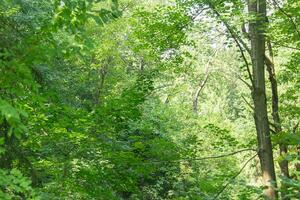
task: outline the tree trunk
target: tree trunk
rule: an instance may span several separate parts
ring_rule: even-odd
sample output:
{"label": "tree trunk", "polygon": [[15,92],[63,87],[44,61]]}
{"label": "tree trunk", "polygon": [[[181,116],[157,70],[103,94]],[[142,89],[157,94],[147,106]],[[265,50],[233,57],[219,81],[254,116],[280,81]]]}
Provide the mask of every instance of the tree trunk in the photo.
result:
{"label": "tree trunk", "polygon": [[111,65],[112,59],[110,56],[103,64],[104,65],[100,68],[99,69],[98,75],[100,80],[99,81],[99,85],[97,89],[96,93],[94,97],[94,102],[97,106],[98,105],[101,103],[101,98],[102,92],[104,85],[105,79],[108,73],[108,70],[110,63]]}
{"label": "tree trunk", "polygon": [[12,169],[13,161],[13,147],[12,149],[13,141],[13,136],[9,136],[8,132],[9,128],[8,122],[5,119],[1,125],[0,123],[0,139],[3,138],[4,138],[4,146],[5,152],[3,152],[0,156],[0,170],[1,168],[6,169]]}
{"label": "tree trunk", "polygon": [[209,59],[205,65],[205,76],[203,80],[199,81],[199,86],[198,86],[193,99],[193,110],[196,115],[198,112],[198,102],[201,91],[205,88],[204,87],[208,80],[210,74],[209,67],[211,63],[211,62],[216,56],[218,52],[218,50],[216,50],[213,54],[211,58]]}
{"label": "tree trunk", "polygon": [[[282,132],[282,128],[279,113],[279,103],[278,90],[274,64],[272,47],[270,42],[268,42],[268,45],[270,58],[266,57],[265,61],[266,61],[267,70],[269,74],[269,80],[271,85],[272,99],[272,116],[274,124],[275,132],[275,134],[279,134]],[[289,172],[288,161],[285,159],[279,162],[279,164],[282,177],[283,176],[287,178],[289,178]],[[285,156],[288,152],[288,146],[280,142],[279,147],[279,152],[281,157]],[[287,187],[283,182],[281,185],[281,198],[284,200],[289,200],[290,198],[286,196],[286,193]]]}
{"label": "tree trunk", "polygon": [[266,22],[266,0],[248,0],[248,5],[249,13],[255,15],[255,19],[251,20],[249,24],[250,37],[251,43],[251,57],[253,68],[253,87],[252,96],[254,104],[254,116],[256,128],[259,151],[259,156],[261,165],[262,175],[263,181],[265,188],[264,194],[267,199],[277,199],[276,184],[276,177],[275,173],[271,139],[270,136],[270,130],[268,118],[267,109],[265,86],[265,70],[264,66],[265,62],[265,45],[264,30],[264,26]]}
{"label": "tree trunk", "polygon": [[198,87],[195,93],[193,100],[193,110],[196,115],[198,112],[198,101],[201,91],[203,90],[206,83],[209,77],[209,64],[206,65],[206,70],[204,79],[201,81],[200,82]]}
{"label": "tree trunk", "polygon": [[[299,162],[295,164],[295,166],[296,172],[300,172],[300,147],[299,144],[296,148],[297,153],[298,157],[298,160]],[[296,132],[299,126],[299,121],[293,128],[293,134],[296,134]]]}

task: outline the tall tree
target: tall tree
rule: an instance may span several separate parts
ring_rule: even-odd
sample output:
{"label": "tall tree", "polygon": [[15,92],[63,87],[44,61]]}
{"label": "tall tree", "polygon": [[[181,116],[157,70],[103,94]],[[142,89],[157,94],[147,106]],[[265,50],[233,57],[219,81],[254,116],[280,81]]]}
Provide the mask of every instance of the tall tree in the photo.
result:
{"label": "tall tree", "polygon": [[266,0],[248,0],[248,11],[254,17],[250,20],[249,27],[250,36],[251,44],[251,57],[253,69],[253,90],[252,96],[254,104],[254,116],[257,134],[257,138],[259,151],[259,155],[264,185],[267,186],[264,193],[267,198],[272,199],[277,199],[276,184],[276,177],[275,173],[271,139],[270,135],[270,131],[267,108],[266,98],[265,75],[265,70],[264,66],[265,62],[265,42],[264,29],[266,22]]}

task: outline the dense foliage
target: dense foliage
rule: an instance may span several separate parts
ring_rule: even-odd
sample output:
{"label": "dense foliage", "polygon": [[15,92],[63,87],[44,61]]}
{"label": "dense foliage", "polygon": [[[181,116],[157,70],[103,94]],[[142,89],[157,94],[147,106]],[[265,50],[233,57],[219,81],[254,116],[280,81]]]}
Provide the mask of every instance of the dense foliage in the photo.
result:
{"label": "dense foliage", "polygon": [[[247,10],[247,3],[243,0],[139,0],[0,0],[0,199],[83,200],[99,199],[103,200],[136,199],[154,200],[171,199],[177,200],[192,199],[198,200],[221,199],[265,199],[263,192],[265,187],[258,157],[260,151],[257,145],[256,128],[253,118],[253,94],[251,64],[250,42],[249,25],[257,16]],[[280,194],[278,199],[300,199],[300,134],[299,130],[300,104],[300,14],[300,4],[298,0],[272,0],[267,3],[268,15],[263,27],[266,39],[266,56],[272,64],[271,73],[266,73],[266,95],[277,182],[272,184]],[[282,163],[288,163],[288,174],[282,172]],[[275,88],[278,93],[278,103],[274,94]],[[288,151],[283,154],[282,147],[287,147]],[[279,112],[273,109],[279,104]],[[281,121],[276,121],[277,113]]]}

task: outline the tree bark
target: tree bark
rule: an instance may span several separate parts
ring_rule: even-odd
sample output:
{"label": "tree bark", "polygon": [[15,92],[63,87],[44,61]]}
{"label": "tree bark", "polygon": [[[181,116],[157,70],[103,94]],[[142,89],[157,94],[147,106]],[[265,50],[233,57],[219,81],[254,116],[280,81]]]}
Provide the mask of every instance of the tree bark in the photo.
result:
{"label": "tree bark", "polygon": [[250,14],[254,15],[254,19],[250,21],[249,26],[250,37],[251,43],[251,57],[253,69],[253,87],[252,96],[254,104],[254,117],[256,128],[259,151],[259,156],[260,160],[263,179],[263,183],[265,187],[264,194],[267,199],[277,199],[276,184],[276,177],[275,173],[271,139],[270,136],[270,130],[268,116],[266,99],[265,76],[265,70],[264,66],[265,62],[265,45],[264,28],[266,21],[266,0],[248,0],[248,9]]}

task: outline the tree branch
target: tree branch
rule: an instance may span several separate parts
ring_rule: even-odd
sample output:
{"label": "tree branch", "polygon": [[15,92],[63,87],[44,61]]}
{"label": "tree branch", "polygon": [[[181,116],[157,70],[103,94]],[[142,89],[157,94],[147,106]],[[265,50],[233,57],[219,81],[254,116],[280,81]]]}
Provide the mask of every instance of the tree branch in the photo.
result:
{"label": "tree branch", "polygon": [[217,52],[217,49],[213,54],[213,55],[208,61],[206,64],[205,74],[205,78],[201,81],[200,82],[199,86],[196,91],[193,101],[193,110],[197,115],[198,109],[198,99],[201,92],[204,88],[204,87],[208,80],[210,74],[209,69],[210,64],[212,59],[216,56]]}
{"label": "tree branch", "polygon": [[241,96],[247,105],[253,110],[254,110],[254,107],[248,102],[246,98],[242,95],[243,96]]}
{"label": "tree branch", "polygon": [[[249,151],[253,151],[258,152],[258,150],[257,149],[247,148],[249,149],[244,149],[229,153],[226,154],[216,155],[204,157],[187,158],[171,160],[148,160],[148,162],[144,162],[134,163],[131,162],[130,164],[145,165],[157,163],[177,163],[184,162],[199,161],[203,160],[218,159],[220,158],[232,156],[243,152]],[[111,159],[113,159],[112,156]]]}
{"label": "tree branch", "polygon": [[226,20],[223,19],[221,15],[216,9],[213,4],[209,3],[208,3],[210,7],[212,10],[216,15],[222,22],[225,26],[230,34],[234,40],[240,51],[242,57],[245,63],[247,72],[251,83],[253,83],[253,80],[252,75],[250,70],[250,66],[247,60],[246,56],[244,52],[244,48],[248,53],[250,56],[251,54],[251,50],[247,45],[236,33]]}
{"label": "tree branch", "polygon": [[290,14],[287,13],[284,9],[280,7],[279,3],[275,0],[272,0],[273,4],[275,8],[277,7],[280,12],[287,17],[290,22],[294,28],[298,36],[300,37],[300,31],[298,29],[297,25]]}
{"label": "tree branch", "polygon": [[252,160],[258,155],[257,153],[253,156],[248,160],[247,160],[240,170],[227,182],[215,196],[213,199],[214,200],[218,199],[219,197],[232,182],[239,176],[251,160]]}

